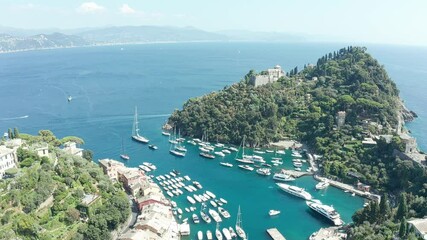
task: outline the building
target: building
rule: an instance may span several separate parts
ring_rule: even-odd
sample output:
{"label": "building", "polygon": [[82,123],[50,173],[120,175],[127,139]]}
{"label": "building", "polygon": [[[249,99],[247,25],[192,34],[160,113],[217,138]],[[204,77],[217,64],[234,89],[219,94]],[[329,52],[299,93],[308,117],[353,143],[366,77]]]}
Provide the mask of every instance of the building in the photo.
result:
{"label": "building", "polygon": [[77,147],[77,144],[74,142],[68,142],[64,144],[63,152],[64,151],[72,155],[78,156],[82,157],[83,153],[83,149]]}
{"label": "building", "polygon": [[39,157],[49,157],[48,143],[39,143],[39,144],[35,144],[30,147],[31,150],[35,152],[36,152]]}
{"label": "building", "polygon": [[272,69],[268,69],[265,71],[261,72],[261,73],[251,77],[250,81],[250,85],[251,84],[256,87],[259,86],[275,82],[280,78],[285,76],[285,73],[278,64]]}
{"label": "building", "polygon": [[118,161],[110,159],[101,159],[103,160],[99,160],[99,166],[103,169],[104,173],[105,174],[113,181],[118,181],[118,171],[121,170],[125,169],[125,168],[124,164]]}
{"label": "building", "polygon": [[14,149],[8,148],[4,146],[0,146],[0,179],[2,179],[4,177],[6,170],[17,167],[17,160],[16,149]]}
{"label": "building", "polygon": [[407,222],[409,226],[409,230],[413,228],[415,233],[417,236],[418,237],[422,239],[427,240],[427,217],[420,219],[412,219],[408,221]]}
{"label": "building", "polygon": [[405,150],[404,153],[414,153],[418,152],[417,147],[416,139],[412,137],[407,134],[400,134],[400,137],[405,146]]}
{"label": "building", "polygon": [[345,111],[339,111],[336,116],[336,123],[338,128],[342,128],[340,127],[344,126],[345,123],[346,113]]}

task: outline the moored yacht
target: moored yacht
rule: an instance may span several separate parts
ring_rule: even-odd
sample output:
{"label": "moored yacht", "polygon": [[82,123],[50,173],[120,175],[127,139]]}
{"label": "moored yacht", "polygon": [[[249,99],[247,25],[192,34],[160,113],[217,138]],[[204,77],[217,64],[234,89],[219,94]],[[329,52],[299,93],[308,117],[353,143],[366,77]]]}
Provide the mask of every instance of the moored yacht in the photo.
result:
{"label": "moored yacht", "polygon": [[318,190],[324,189],[328,187],[330,184],[328,181],[321,181],[317,184],[316,184],[315,188]]}
{"label": "moored yacht", "polygon": [[182,152],[172,149],[168,151],[173,155],[180,157],[185,157],[185,152]]}
{"label": "moored yacht", "polygon": [[216,158],[215,157],[215,156],[206,152],[200,152],[199,155],[205,158],[212,159]]}
{"label": "moored yacht", "polygon": [[230,229],[224,228],[222,229],[222,233],[223,233],[226,240],[231,240],[232,239],[231,234],[229,230]]}
{"label": "moored yacht", "polygon": [[339,226],[343,224],[343,222],[340,217],[340,215],[332,206],[324,205],[318,202],[316,202],[306,201],[306,203],[310,208],[311,209],[316,212],[327,218],[334,223],[335,226]]}
{"label": "moored yacht", "polygon": [[269,168],[260,168],[255,171],[260,175],[268,176],[271,175],[271,169]]}
{"label": "moored yacht", "polygon": [[254,169],[254,168],[248,165],[238,165],[238,167],[244,169],[244,170],[253,171]]}
{"label": "moored yacht", "polygon": [[296,179],[287,174],[283,172],[278,172],[280,173],[276,173],[273,175],[273,179],[279,181],[293,181]]}
{"label": "moored yacht", "polygon": [[208,211],[211,216],[214,220],[214,221],[218,223],[223,221],[222,220],[222,219],[218,213],[219,212],[217,212],[213,209],[209,209]]}
{"label": "moored yacht", "polygon": [[233,167],[233,164],[226,162],[221,162],[219,163],[223,166],[229,167]]}
{"label": "moored yacht", "polygon": [[280,211],[278,210],[269,210],[269,214],[270,216],[274,216],[280,214]]}
{"label": "moored yacht", "polygon": [[202,211],[200,213],[201,217],[206,223],[210,223],[211,222],[211,218],[205,213]]}
{"label": "moored yacht", "polygon": [[203,232],[202,231],[198,231],[197,235],[198,239],[199,240],[203,240]]}
{"label": "moored yacht", "polygon": [[208,240],[212,240],[213,238],[212,232],[209,230],[207,230],[206,235]]}
{"label": "moored yacht", "polygon": [[307,192],[302,188],[282,183],[276,183],[276,184],[281,190],[297,197],[303,198],[303,199],[307,200],[311,200],[312,198],[311,194]]}
{"label": "moored yacht", "polygon": [[144,143],[148,143],[149,141],[148,139],[144,137],[139,135],[139,129],[138,118],[137,109],[135,106],[135,113],[133,126],[132,133],[132,139],[138,142]]}
{"label": "moored yacht", "polygon": [[221,215],[225,218],[230,218],[230,216],[229,212],[225,209],[221,207],[218,207],[218,210]]}
{"label": "moored yacht", "polygon": [[198,214],[193,213],[195,214],[192,214],[192,218],[194,223],[197,224],[201,221],[199,219],[197,215]]}

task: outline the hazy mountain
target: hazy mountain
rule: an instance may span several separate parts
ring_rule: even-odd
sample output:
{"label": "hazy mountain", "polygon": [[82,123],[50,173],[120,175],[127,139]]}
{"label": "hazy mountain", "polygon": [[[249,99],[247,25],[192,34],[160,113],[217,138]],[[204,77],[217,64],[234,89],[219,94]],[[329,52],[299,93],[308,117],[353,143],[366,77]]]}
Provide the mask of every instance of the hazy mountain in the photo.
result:
{"label": "hazy mountain", "polygon": [[60,48],[69,47],[82,46],[89,45],[89,43],[80,37],[72,35],[67,35],[60,33],[55,33],[51,34],[40,34],[32,36],[13,36],[6,34],[0,34],[0,52],[18,51],[29,50],[41,49],[52,48]]}
{"label": "hazy mountain", "polygon": [[238,41],[269,41],[292,42],[297,42],[304,41],[307,39],[302,35],[298,35],[280,32],[259,32],[255,31],[237,30],[223,30],[225,31],[220,31],[217,33],[227,36],[229,40]]}
{"label": "hazy mountain", "polygon": [[75,33],[88,41],[95,43],[131,43],[154,42],[161,42],[174,41],[180,42],[187,41],[222,41],[227,40],[227,37],[221,34],[208,32],[190,27],[181,28],[175,27],[143,26],[125,26],[121,27],[111,27],[86,31],[77,33]]}

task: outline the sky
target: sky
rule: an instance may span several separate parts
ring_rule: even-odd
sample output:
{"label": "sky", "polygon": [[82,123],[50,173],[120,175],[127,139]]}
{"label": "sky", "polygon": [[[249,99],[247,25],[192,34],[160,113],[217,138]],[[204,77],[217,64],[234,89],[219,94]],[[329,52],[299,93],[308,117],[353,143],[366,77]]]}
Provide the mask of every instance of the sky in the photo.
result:
{"label": "sky", "polygon": [[427,13],[427,0],[269,0],[117,0],[91,0],[87,1],[65,0],[0,0],[0,25],[10,27],[30,29],[57,28],[64,29],[132,25],[145,25],[176,26],[181,27],[190,26],[209,31],[232,30],[243,30],[279,32],[298,34],[329,41],[343,41],[416,45],[427,45]]}

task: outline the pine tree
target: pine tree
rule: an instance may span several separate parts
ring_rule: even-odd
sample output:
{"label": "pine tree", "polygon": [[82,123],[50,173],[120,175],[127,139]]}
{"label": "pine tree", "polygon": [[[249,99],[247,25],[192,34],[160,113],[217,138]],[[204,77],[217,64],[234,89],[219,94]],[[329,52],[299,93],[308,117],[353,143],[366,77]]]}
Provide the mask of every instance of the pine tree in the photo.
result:
{"label": "pine tree", "polygon": [[407,225],[405,217],[403,217],[401,221],[399,231],[399,235],[402,239],[406,236],[407,230]]}
{"label": "pine tree", "polygon": [[19,138],[19,132],[17,128],[15,127],[13,130],[14,139],[15,138]]}
{"label": "pine tree", "polygon": [[400,199],[400,201],[396,215],[396,219],[399,220],[407,216],[408,212],[408,209],[406,197],[405,193],[402,193]]}

